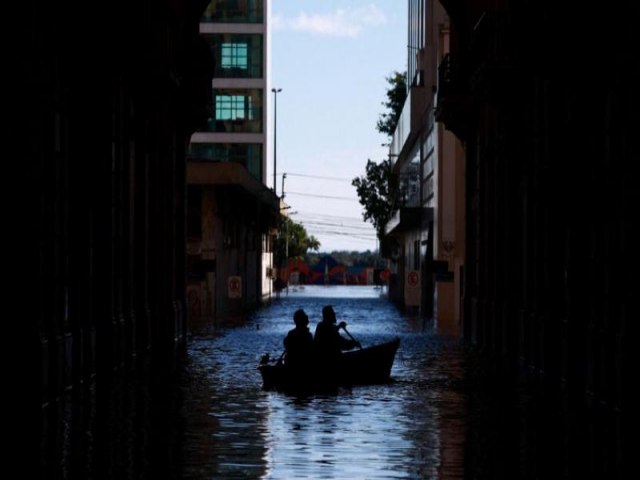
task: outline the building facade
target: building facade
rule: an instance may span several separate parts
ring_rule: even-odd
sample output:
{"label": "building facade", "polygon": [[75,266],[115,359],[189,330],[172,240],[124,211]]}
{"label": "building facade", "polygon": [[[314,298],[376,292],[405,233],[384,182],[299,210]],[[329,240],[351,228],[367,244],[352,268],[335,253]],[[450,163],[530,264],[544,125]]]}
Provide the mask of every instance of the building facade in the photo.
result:
{"label": "building facade", "polygon": [[[205,6],[197,2],[177,1],[159,7],[150,5],[115,3],[102,6],[100,14],[87,23],[57,3],[25,2],[30,11],[23,17],[26,42],[18,42],[14,51],[18,92],[26,92],[12,121],[20,130],[14,140],[21,149],[15,178],[18,184],[31,186],[16,192],[15,209],[22,221],[14,236],[20,241],[21,264],[13,280],[22,293],[12,296],[18,305],[28,306],[19,324],[27,326],[24,376],[35,388],[26,388],[34,405],[41,409],[43,419],[60,405],[59,401],[68,391],[83,406],[95,381],[99,383],[149,356],[170,366],[178,349],[186,343],[185,276],[185,152],[189,137],[204,122],[213,65],[198,31],[198,20]],[[80,38],[94,38],[89,53]]]}
{"label": "building facade", "polygon": [[272,293],[273,239],[279,213],[279,202],[274,193],[265,187],[266,179],[269,24],[269,2],[261,0],[228,1],[212,0],[208,5],[201,20],[200,33],[207,42],[215,65],[211,89],[212,105],[206,125],[191,136],[188,153],[187,179],[188,185],[188,308],[191,324],[195,330],[212,327],[216,321],[237,317],[247,310],[269,299]]}
{"label": "building facade", "polygon": [[631,356],[632,300],[636,294],[635,267],[638,215],[626,206],[637,203],[638,189],[633,172],[636,162],[635,143],[638,96],[637,6],[631,2],[619,2],[596,9],[582,9],[570,3],[469,1],[440,0],[451,20],[450,54],[442,59],[437,119],[464,142],[466,177],[466,257],[463,326],[464,339],[515,372],[525,372],[565,423],[559,437],[574,449],[592,452],[593,464],[578,461],[572,476],[585,477],[596,471],[609,478],[625,478],[624,467],[631,468],[631,386],[635,373]]}
{"label": "building facade", "polygon": [[392,273],[390,279],[390,296],[404,306],[419,309],[422,315],[435,320],[441,330],[458,332],[461,315],[462,274],[464,266],[464,152],[460,141],[435,120],[438,98],[438,65],[449,49],[449,19],[439,3],[422,0],[411,0],[408,9],[408,43],[407,98],[390,146],[389,152],[393,173],[398,177],[398,189],[394,197],[393,214],[385,229]]}

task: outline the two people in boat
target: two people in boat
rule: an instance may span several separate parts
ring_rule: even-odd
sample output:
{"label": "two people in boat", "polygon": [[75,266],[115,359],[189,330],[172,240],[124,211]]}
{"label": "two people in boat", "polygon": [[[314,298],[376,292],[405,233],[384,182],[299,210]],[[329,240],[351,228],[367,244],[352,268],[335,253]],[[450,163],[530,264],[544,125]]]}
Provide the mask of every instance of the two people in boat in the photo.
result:
{"label": "two people in boat", "polygon": [[322,364],[330,365],[338,361],[340,355],[343,350],[349,350],[361,346],[355,339],[343,337],[338,330],[346,328],[346,322],[336,323],[336,314],[331,305],[325,305],[322,311],[322,319],[317,325],[313,337],[308,327],[309,319],[303,309],[296,310],[294,317],[295,328],[289,331],[284,340],[284,345],[286,352],[286,363],[290,365],[296,365],[300,366],[309,364],[312,359],[316,359]]}

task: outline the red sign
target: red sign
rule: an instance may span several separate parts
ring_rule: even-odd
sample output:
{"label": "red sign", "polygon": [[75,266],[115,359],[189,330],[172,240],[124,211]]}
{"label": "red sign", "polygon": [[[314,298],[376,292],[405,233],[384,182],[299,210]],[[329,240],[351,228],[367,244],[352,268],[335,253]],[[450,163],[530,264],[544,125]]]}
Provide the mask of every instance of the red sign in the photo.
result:
{"label": "red sign", "polygon": [[420,278],[419,273],[418,271],[412,271],[408,273],[407,280],[408,285],[412,287],[415,287],[419,285]]}

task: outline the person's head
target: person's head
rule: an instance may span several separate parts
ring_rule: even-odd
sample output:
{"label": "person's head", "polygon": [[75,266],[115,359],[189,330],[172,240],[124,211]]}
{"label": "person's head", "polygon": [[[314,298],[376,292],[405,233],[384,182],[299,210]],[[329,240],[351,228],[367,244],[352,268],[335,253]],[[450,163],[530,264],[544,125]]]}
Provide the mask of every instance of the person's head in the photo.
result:
{"label": "person's head", "polygon": [[336,316],[332,306],[331,305],[327,305],[323,307],[322,312],[323,321],[333,323],[337,322],[336,321]]}
{"label": "person's head", "polygon": [[307,326],[309,322],[307,314],[305,313],[303,309],[299,309],[295,311],[294,316],[294,322],[297,327],[299,327],[303,328]]}

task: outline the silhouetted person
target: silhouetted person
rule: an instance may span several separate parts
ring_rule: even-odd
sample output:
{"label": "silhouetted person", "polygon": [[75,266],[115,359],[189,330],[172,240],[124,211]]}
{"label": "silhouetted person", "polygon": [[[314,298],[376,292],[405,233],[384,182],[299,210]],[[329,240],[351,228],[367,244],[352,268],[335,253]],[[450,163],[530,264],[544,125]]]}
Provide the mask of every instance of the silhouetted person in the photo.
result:
{"label": "silhouetted person", "polygon": [[341,322],[336,325],[336,316],[332,306],[328,305],[323,307],[322,314],[322,321],[318,323],[315,331],[314,342],[316,353],[321,357],[333,359],[339,356],[342,351],[352,349],[360,345],[357,341],[343,337],[339,332],[339,328],[346,328],[346,322]]}
{"label": "silhouetted person", "polygon": [[303,309],[298,309],[294,314],[294,322],[296,326],[288,332],[283,342],[286,351],[285,364],[294,368],[301,369],[308,364],[313,351],[313,338],[311,333],[308,328],[309,320],[307,315]]}

